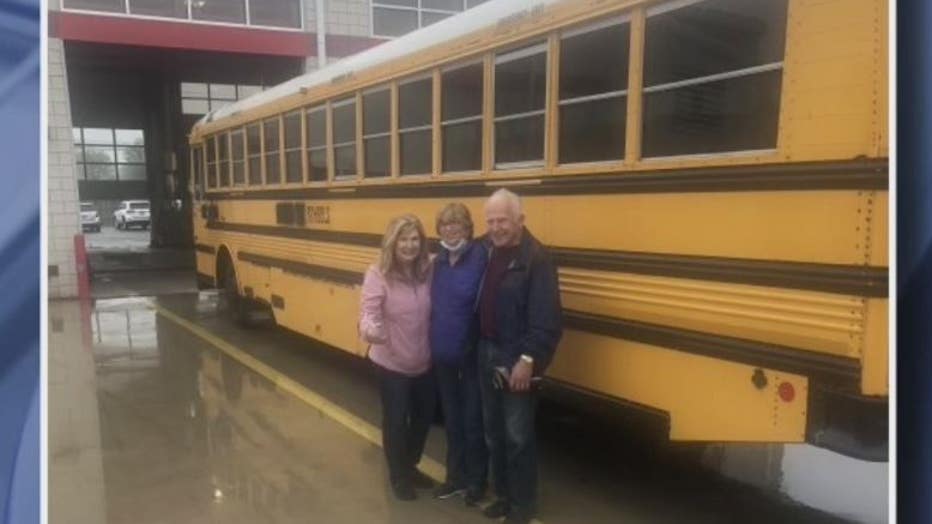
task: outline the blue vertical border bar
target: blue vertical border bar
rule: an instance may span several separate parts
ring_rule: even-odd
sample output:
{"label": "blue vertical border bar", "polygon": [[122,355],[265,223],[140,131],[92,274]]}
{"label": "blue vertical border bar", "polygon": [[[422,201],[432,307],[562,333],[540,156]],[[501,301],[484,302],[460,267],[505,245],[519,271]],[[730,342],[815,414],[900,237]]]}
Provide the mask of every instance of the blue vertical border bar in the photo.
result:
{"label": "blue vertical border bar", "polygon": [[41,422],[40,399],[40,328],[43,297],[41,293],[40,146],[42,109],[40,101],[41,57],[41,13],[39,0],[3,0],[0,4],[0,157],[4,166],[0,177],[0,400],[0,519],[6,523],[39,523],[41,509],[40,430]]}
{"label": "blue vertical border bar", "polygon": [[897,288],[898,292],[897,319],[897,492],[897,514],[899,523],[932,523],[932,392],[932,132],[932,5],[926,0],[897,2],[897,161]]}

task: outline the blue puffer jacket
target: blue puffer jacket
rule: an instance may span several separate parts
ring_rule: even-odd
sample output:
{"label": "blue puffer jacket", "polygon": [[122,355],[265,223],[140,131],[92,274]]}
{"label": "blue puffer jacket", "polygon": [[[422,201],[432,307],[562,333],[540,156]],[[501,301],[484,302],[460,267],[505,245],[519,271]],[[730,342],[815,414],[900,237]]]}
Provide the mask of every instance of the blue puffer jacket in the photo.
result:
{"label": "blue puffer jacket", "polygon": [[488,259],[486,250],[481,242],[471,241],[455,265],[451,266],[449,260],[449,252],[444,248],[434,261],[433,279],[431,289],[431,314],[429,331],[432,359],[450,365],[459,365],[475,343],[478,326],[475,308],[479,287]]}

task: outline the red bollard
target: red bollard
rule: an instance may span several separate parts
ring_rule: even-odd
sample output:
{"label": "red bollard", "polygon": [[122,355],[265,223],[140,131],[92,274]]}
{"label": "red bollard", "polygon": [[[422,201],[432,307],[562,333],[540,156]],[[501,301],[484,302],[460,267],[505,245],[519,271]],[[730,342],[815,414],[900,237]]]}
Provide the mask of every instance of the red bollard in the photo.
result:
{"label": "red bollard", "polygon": [[78,234],[74,236],[75,259],[77,276],[78,292],[78,298],[81,300],[90,300],[90,291],[89,270],[84,234]]}

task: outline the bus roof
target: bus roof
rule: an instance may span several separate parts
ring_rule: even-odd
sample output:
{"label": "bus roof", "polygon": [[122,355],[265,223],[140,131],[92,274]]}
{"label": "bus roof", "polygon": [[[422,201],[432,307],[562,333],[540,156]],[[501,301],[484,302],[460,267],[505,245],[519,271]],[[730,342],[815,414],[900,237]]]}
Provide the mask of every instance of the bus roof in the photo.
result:
{"label": "bus roof", "polygon": [[334,64],[300,76],[207,114],[196,123],[195,127],[233,115],[297,93],[302,90],[326,84],[336,78],[410,55],[422,50],[492,26],[503,20],[529,10],[560,2],[564,0],[492,0],[461,13],[349,57]]}

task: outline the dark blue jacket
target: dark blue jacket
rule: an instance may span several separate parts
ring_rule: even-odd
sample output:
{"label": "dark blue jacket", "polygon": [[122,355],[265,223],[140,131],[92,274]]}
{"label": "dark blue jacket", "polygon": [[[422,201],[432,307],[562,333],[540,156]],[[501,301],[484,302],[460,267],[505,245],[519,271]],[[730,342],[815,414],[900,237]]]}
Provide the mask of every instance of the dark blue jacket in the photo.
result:
{"label": "dark blue jacket", "polygon": [[431,294],[431,314],[429,331],[432,359],[450,365],[460,364],[476,342],[477,322],[475,307],[480,283],[485,271],[488,258],[485,248],[481,242],[471,241],[454,267],[449,264],[449,252],[445,249],[435,258]]}
{"label": "dark blue jacket", "polygon": [[[495,363],[511,369],[523,353],[534,358],[534,375],[542,375],[550,363],[562,334],[562,310],[556,266],[550,254],[529,231],[525,228],[516,258],[509,264],[498,291],[495,309],[495,321],[499,347],[504,350]],[[493,248],[491,244],[484,240],[490,256]]]}

